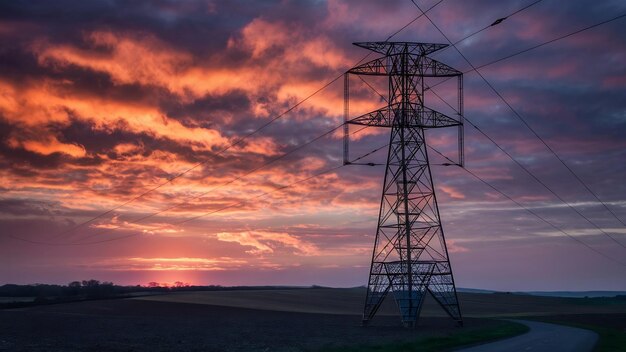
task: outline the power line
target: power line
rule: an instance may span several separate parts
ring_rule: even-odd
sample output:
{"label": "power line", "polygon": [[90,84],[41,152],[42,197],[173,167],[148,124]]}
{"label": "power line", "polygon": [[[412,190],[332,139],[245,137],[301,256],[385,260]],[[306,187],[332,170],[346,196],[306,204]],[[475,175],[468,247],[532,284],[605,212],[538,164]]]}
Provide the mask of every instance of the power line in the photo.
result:
{"label": "power line", "polygon": [[[184,201],[154,213],[149,214],[129,222],[125,222],[125,225],[136,224],[158,215],[187,204],[191,201],[202,197],[218,189],[233,183],[250,175],[255,173],[264,168],[282,159],[327,136],[343,126],[343,123],[314,138],[281,155],[276,157],[265,163],[227,182],[212,188],[211,189]],[[102,231],[96,233],[79,239],[76,241],[70,243],[74,244],[87,239],[102,235],[109,232],[122,228],[124,226],[120,225],[111,228],[107,228]],[[353,136],[370,126],[366,126],[352,133]]]}
{"label": "power line", "polygon": [[[564,39],[587,30],[594,28],[603,24],[611,22],[621,18],[626,17],[626,13],[612,18],[586,27],[559,37],[523,50],[514,54],[506,56],[495,61],[485,64],[473,69],[477,71],[479,69],[512,57],[543,46],[559,40]],[[626,223],[616,215],[614,211],[607,206],[605,202],[604,203],[577,174],[564,162],[544,140],[540,138],[534,130],[522,119],[524,123],[542,142],[568,170],[584,187],[607,211],[625,227]]]}
{"label": "power line", "polygon": [[[243,205],[251,200],[260,198],[276,192],[282,191],[291,187],[297,184],[302,183],[349,165],[345,164],[329,168],[302,179],[296,181],[289,184],[253,197],[249,200],[233,203],[218,209],[174,223],[173,225],[179,225],[185,223],[220,212],[233,207]],[[618,260],[601,252],[560,228],[541,216],[537,213],[518,202],[508,195],[466,168],[462,167],[468,173],[491,188],[534,216],[538,218],[560,232],[598,254],[621,265],[626,265]],[[90,242],[62,244],[56,243],[43,243],[43,244],[63,246],[64,245],[69,245],[73,246],[99,244],[115,241],[137,236],[139,233],[132,233],[121,237],[111,238]],[[389,145],[385,144],[356,159],[358,161],[364,157],[382,149]],[[451,165],[456,165],[452,160],[431,146],[427,146],[431,149],[449,161]],[[22,241],[34,244],[41,244],[43,242],[33,241],[9,235],[9,237]]]}
{"label": "power line", "polygon": [[[55,235],[51,240],[55,240],[65,235],[74,231],[79,228],[115,211],[137,200],[154,191],[155,191],[181,177],[195,169],[209,162],[211,160],[206,160],[196,164],[150,189],[100,214]],[[305,102],[335,82],[344,75],[342,73],[306,97],[273,118],[255,130],[231,143],[225,148],[214,155],[219,156],[231,148],[238,145],[246,139],[256,134],[295,109]],[[423,13],[417,16],[400,28],[389,35],[385,40],[386,42],[423,16]],[[445,0],[440,0],[426,10],[427,13]],[[369,57],[372,53],[370,52],[357,62],[357,65]]]}
{"label": "power line", "polygon": [[[602,204],[607,210],[608,208],[589,188],[574,172],[563,160],[545,141],[527,122],[502,95],[482,74],[446,35],[426,13],[424,13],[417,3],[413,0],[411,1],[429,21],[460,55],[491,89],[509,108],[518,118],[543,144],[578,181]],[[568,203],[540,180],[533,174],[527,171],[530,175],[547,189],[560,200],[597,229],[616,243],[626,249],[626,245],[623,244],[606,232],[594,222]],[[470,121],[470,122],[477,130],[479,128]],[[614,215],[616,219],[621,222],[621,221],[618,217]],[[515,163],[519,163],[515,159]]]}
{"label": "power line", "polygon": [[[385,40],[386,41],[390,40],[392,38],[399,33],[418,20],[424,15],[423,11],[420,15],[414,18],[399,29],[394,32],[388,36]],[[427,9],[425,12],[428,12],[437,6],[445,0],[439,0],[439,1]],[[368,57],[372,54],[371,53],[365,56]]]}
{"label": "power line", "polygon": [[[501,191],[469,170],[455,162],[428,144],[428,147],[449,161],[449,163],[439,164],[445,166],[458,166],[469,173],[474,177],[504,196],[522,208],[557,230],[569,237],[599,254],[613,261],[625,266],[626,264],[596,249],[579,239],[573,236],[550,222],[535,212],[516,201],[505,193]],[[484,132],[477,127],[470,119],[463,115],[465,121],[467,121],[494,144],[520,167],[530,175],[538,182],[569,206],[570,205],[564,202],[564,201],[542,182],[537,178],[525,167],[515,159],[494,140]],[[388,100],[377,90],[363,79],[369,88],[386,101]],[[433,90],[431,89],[434,95],[452,109],[456,111],[454,107],[453,107]]]}
{"label": "power line", "polygon": [[[284,154],[281,155],[269,161],[250,171],[212,189],[194,197],[154,213],[149,214],[129,222],[124,222],[124,225],[128,225],[140,223],[142,221],[186,204],[193,199],[197,199],[217,189],[232,183],[258,171],[275,162],[327,136],[338,129],[343,126],[343,123],[301,145]],[[79,239],[73,242],[65,243],[59,243],[39,241],[26,239],[11,235],[8,237],[18,240],[34,244],[60,246],[102,243],[98,241],[94,242],[80,242],[124,227],[123,224],[115,227],[105,228],[104,230]],[[354,160],[355,162],[380,150],[380,147]],[[351,133],[351,135],[356,135],[370,126],[365,126]],[[178,225],[179,223],[177,222],[168,225]],[[131,236],[122,236],[120,239],[126,238]],[[185,220],[180,223],[184,223],[190,220]],[[207,213],[199,217],[208,215]]]}
{"label": "power line", "polygon": [[[602,22],[586,27],[576,31],[534,46],[506,56],[484,64],[475,68],[478,69],[489,66],[494,64],[516,56],[543,46],[557,41],[593,28],[606,23],[611,22],[626,16],[626,14],[623,14]],[[427,12],[443,1],[440,1],[434,5],[430,8],[425,11]],[[30,241],[13,236],[10,236],[10,237],[28,242]],[[414,22],[424,14],[420,14],[420,15],[410,22],[409,24]],[[463,73],[468,73],[475,70],[471,69]],[[470,38],[473,34],[465,38]],[[404,26],[402,29],[406,28],[408,26]],[[393,37],[398,31],[396,33],[392,34]],[[431,87],[431,88],[437,85],[437,84]],[[78,226],[82,226],[84,223]],[[308,97],[309,99],[312,95]],[[457,43],[463,40],[458,41]],[[387,40],[391,38],[389,37]],[[440,84],[444,82],[438,83]],[[507,16],[510,17],[511,15]]]}
{"label": "power line", "polygon": [[[602,252],[591,246],[555,225],[540,215],[536,212],[520,203],[510,196],[493,185],[487,181],[483,179],[470,170],[465,167],[460,167],[465,171],[475,178],[495,191],[508,199],[519,207],[525,210],[550,226],[560,232],[598,254],[625,267],[626,264]],[[429,145],[428,147],[435,152],[451,162],[453,164],[455,163],[449,158],[431,146]]]}
{"label": "power line", "polygon": [[[81,227],[98,219],[152,192],[181,177],[196,168],[204,164],[209,161],[205,161],[197,164],[162,183],[153,188],[148,190],[137,196],[103,213],[60,233],[50,240],[54,240]],[[219,155],[236,145],[240,144],[245,139],[257,133],[277,120],[293,110],[300,105],[339,79],[342,76],[338,76],[319,89],[262,126],[247,135],[242,137],[235,142],[215,155]],[[387,37],[386,41],[387,41],[423,16],[424,13],[421,14]],[[440,0],[425,11],[427,13],[441,3],[444,0]],[[148,217],[154,216],[181,205],[176,205],[176,206],[165,209]],[[480,30],[456,42],[458,43],[476,34],[483,30]],[[371,53],[369,53],[362,58],[359,63],[365,60]],[[516,13],[521,11],[521,9],[507,16],[510,17]],[[534,3],[527,6],[528,7],[534,5]],[[146,220],[144,219],[139,219],[137,221]],[[536,3],[542,0],[540,0],[535,2]],[[482,29],[490,27],[488,26]],[[365,83],[369,85],[366,81]],[[195,197],[191,199],[192,201]]]}
{"label": "power line", "polygon": [[[264,168],[292,154],[317,141],[329,135],[344,125],[341,124],[310,140],[283,154],[273,158],[259,166],[251,170],[228,181],[190,198],[185,201],[178,203],[154,213],[149,214],[129,222],[124,223],[127,224],[136,224],[143,221],[176,208],[178,208],[189,203],[190,201],[198,199],[216,190],[224,187],[250,175],[255,173]],[[102,235],[109,232],[123,227],[122,225],[111,228],[108,228],[103,231],[93,234],[77,240],[76,242],[88,239],[93,237]]]}
{"label": "power line", "polygon": [[[525,49],[479,66],[472,69],[472,71],[480,69],[500,62],[535,49],[569,37],[594,28],[607,23],[626,17],[626,13],[614,17],[591,25],[550,40]],[[575,173],[573,171],[543,140],[542,141],[555,155],[559,160],[582,185],[586,188],[589,193],[593,195],[595,199],[619,221],[622,225],[626,226],[626,223],[617,216],[613,210],[609,207],[598,197],[596,193],[591,190],[585,182]]]}
{"label": "power line", "polygon": [[[208,158],[207,160],[200,162],[170,178],[165,181],[133,198],[98,215],[67,230],[60,233],[51,240],[54,240],[58,238],[98,219],[136,200],[141,198],[150,193],[157,190],[190,172],[200,166],[204,165],[210,161]],[[279,114],[255,130],[238,139],[235,143],[230,143],[227,147],[216,153],[215,156],[218,156],[229,150],[229,149],[238,145],[246,139],[254,135],[295,109],[342,77],[343,74],[338,76],[321,87],[283,112]]]}
{"label": "power line", "polygon": [[[150,214],[129,222],[125,222],[125,224],[136,224],[142,221],[180,206],[188,203],[188,201],[199,198],[218,188],[234,182],[246,176],[256,172],[265,167],[301,149],[326,136],[343,126],[343,123],[309,141],[278,157],[271,160],[243,175],[241,175],[234,179],[188,200],[167,208],[155,213]],[[107,228],[103,231],[80,239],[74,242],[66,243],[58,243],[38,241],[21,238],[13,235],[9,235],[10,238],[34,244],[61,246],[72,245],[77,245],[99,243],[103,242],[95,242],[81,243],[81,241],[124,227],[122,226],[115,226],[117,227]],[[354,160],[356,166],[356,162],[380,150],[382,147],[374,150]],[[350,135],[356,135],[370,126],[365,126],[355,131]],[[118,239],[122,239],[131,236],[123,236]],[[180,223],[182,223],[189,221],[188,219]],[[169,224],[172,225],[177,225],[179,223]],[[366,164],[370,166],[376,166],[374,165]],[[234,205],[226,207],[228,208],[234,206]],[[208,215],[205,214],[199,217]]]}
{"label": "power line", "polygon": [[626,17],[626,13],[619,15],[614,17],[591,25],[569,33],[555,38],[545,42],[535,45],[512,54],[505,56],[495,60],[476,67],[464,73],[471,72],[494,64],[508,59],[552,43],[572,36],[588,30],[592,29],[601,25],[615,21],[622,18]]}
{"label": "power line", "polygon": [[[265,192],[259,195],[253,197],[248,200],[233,203],[213,211],[189,218],[170,224],[171,225],[179,225],[206,216],[237,206],[242,205],[249,201],[249,200],[256,199],[269,194],[286,189],[296,184],[301,183],[324,174],[336,170],[344,165],[327,169],[306,178],[278,188],[269,192]],[[41,244],[57,246],[67,246],[84,245],[97,244],[115,241],[139,235],[139,233],[133,233],[124,236],[106,239],[90,242],[54,243],[29,240],[11,235],[8,237],[18,240],[34,244]]]}
{"label": "power line", "polygon": [[[488,135],[474,123],[471,119],[464,115],[465,122],[466,121],[480,133],[490,141],[501,151],[510,159],[537,182],[545,188],[560,201],[586,220],[597,228],[604,234],[617,243],[621,246],[626,248],[622,243],[618,241],[607,233],[601,229],[573,206],[567,202],[554,191],[546,184],[542,181],[527,168],[516,159],[507,151],[491,137]],[[440,100],[446,104],[451,108],[455,109],[449,104],[431,88],[431,92]]]}
{"label": "power line", "polygon": [[[484,68],[509,59],[528,52],[572,36],[594,28],[604,24],[612,22],[622,18],[626,17],[626,12],[610,19],[597,23],[591,25],[566,34],[541,43],[527,48],[511,54],[509,54],[489,62],[480,65],[465,71],[462,73],[465,74],[470,73],[482,68]],[[450,80],[452,78],[447,78],[429,87],[431,88],[436,87]],[[441,50],[445,50],[445,48]],[[458,42],[454,43],[457,44]]]}
{"label": "power line", "polygon": [[[584,245],[588,247],[590,247],[576,238],[566,233],[562,230],[556,227],[555,226],[539,216],[535,213],[530,210],[527,209],[530,213],[536,216],[542,220],[542,221],[546,222],[551,226],[555,228],[561,232],[563,232],[570,237],[578,242],[580,242]],[[81,245],[84,244],[93,244],[98,243],[109,242],[113,240],[121,239],[123,238],[115,238],[113,239],[108,239],[101,241],[90,243],[80,243]],[[591,247],[589,248],[596,252],[600,254],[613,260],[615,260],[598,251]],[[292,183],[291,185],[293,185],[297,183],[303,182],[313,177],[309,177],[309,178]],[[496,189],[494,189],[508,198],[516,203],[515,201],[502,192]],[[284,189],[287,187],[283,187],[283,188],[272,191],[273,192]],[[233,204],[227,207],[232,207],[237,205],[238,204]],[[330,170],[326,170],[324,173],[330,172]],[[450,159],[444,156],[444,157],[450,161],[452,161]],[[469,170],[465,169],[463,170],[465,170],[469,172]],[[336,168],[340,168],[342,166],[340,166]],[[206,214],[202,215],[206,217]],[[22,240],[24,239],[21,239],[17,238],[17,239]],[[129,236],[124,236],[127,237],[131,237]],[[359,159],[361,158],[357,158],[357,160]],[[386,144],[385,146],[382,147],[386,147]],[[472,175],[475,176],[476,178],[476,175]],[[494,187],[489,186],[492,188]],[[215,213],[215,210],[214,212],[211,213]],[[259,195],[262,196],[264,195]]]}
{"label": "power line", "polygon": [[[490,24],[480,29],[475,31],[468,35],[456,41],[453,45],[459,44],[460,43],[484,31],[501,23],[507,19],[529,8],[534,5],[544,0],[537,0],[505,16],[497,19]],[[448,49],[450,47],[446,47],[432,54],[438,54]],[[417,6],[417,4],[412,0],[413,4]]]}
{"label": "power line", "polygon": [[[339,169],[350,164],[342,164],[342,165],[331,167],[299,180],[293,182],[270,191],[262,193],[243,201],[235,202],[212,211],[195,216],[170,224],[168,225],[181,225],[185,223],[223,211],[230,208],[243,205],[252,200],[266,196],[276,192],[280,192],[293,186],[310,180]],[[35,241],[14,236],[10,234],[9,237],[17,240],[34,244],[41,244],[57,246],[72,246],[98,244],[120,240],[140,235],[137,233],[133,233],[124,236],[89,242],[59,243],[54,243]],[[357,161],[377,151],[388,146],[385,144],[354,160]]]}

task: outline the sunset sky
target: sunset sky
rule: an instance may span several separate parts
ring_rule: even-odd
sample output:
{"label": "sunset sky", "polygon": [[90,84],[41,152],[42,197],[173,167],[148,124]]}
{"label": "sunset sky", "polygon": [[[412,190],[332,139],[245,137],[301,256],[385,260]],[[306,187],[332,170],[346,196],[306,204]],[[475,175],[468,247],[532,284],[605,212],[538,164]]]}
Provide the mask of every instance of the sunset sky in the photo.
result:
{"label": "sunset sky", "polygon": [[[342,163],[342,128],[266,166],[260,166],[341,125],[343,117],[343,79],[339,79],[283,116],[284,112],[355,65],[368,52],[351,44],[360,41],[382,41],[421,14],[410,0],[214,1],[139,0],[141,1],[2,1],[0,9],[0,283],[62,283],[91,278],[123,284],[145,284],[149,282],[236,285],[299,285],[358,286],[366,283],[376,227],[384,167],[346,166],[320,174]],[[626,290],[626,228],[592,196],[451,47],[431,56],[465,73],[465,115],[570,205],[604,230],[604,234],[540,185],[472,126],[466,125],[466,168],[591,248],[559,232],[457,167],[432,166],[433,176],[457,286],[502,290]],[[626,16],[478,70],[545,141],[623,223],[626,216]],[[626,13],[626,1],[544,0],[456,45],[475,67]],[[445,0],[427,14],[453,43],[535,1]],[[395,41],[448,43],[426,17],[421,17],[391,38]],[[362,81],[353,78],[351,110],[355,116],[380,107],[386,103]],[[371,128],[353,136],[351,155],[355,158],[387,143],[389,130]],[[444,131],[427,131],[428,143],[453,159],[456,155],[456,139]],[[454,105],[454,83],[437,86],[437,92]],[[384,164],[385,148],[362,160]],[[428,9],[439,1],[418,0],[419,8]],[[275,118],[274,122],[241,142],[237,141]],[[436,108],[446,108],[434,96],[425,97]],[[384,81],[370,80],[371,86],[384,88]],[[434,165],[447,161],[433,152]]]}

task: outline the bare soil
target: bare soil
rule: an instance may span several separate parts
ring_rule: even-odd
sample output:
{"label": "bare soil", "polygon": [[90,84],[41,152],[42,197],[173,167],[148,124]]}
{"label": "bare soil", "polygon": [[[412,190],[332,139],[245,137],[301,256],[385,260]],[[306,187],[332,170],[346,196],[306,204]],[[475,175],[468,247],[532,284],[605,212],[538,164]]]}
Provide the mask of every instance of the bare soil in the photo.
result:
{"label": "bare soil", "polygon": [[[413,330],[400,328],[398,317],[379,316],[371,327],[360,327],[360,315],[320,314],[286,312],[206,305],[127,299],[119,299],[61,304],[0,311],[0,350],[5,351],[236,351],[313,351],[323,348],[350,345],[375,344],[410,341],[419,336],[439,336],[461,331],[451,319],[434,317],[425,318],[420,321],[420,328]],[[464,331],[499,325],[498,320],[466,319]]]}
{"label": "bare soil", "polygon": [[[282,311],[335,314],[361,314],[366,292],[365,288],[316,288],[314,289],[247,291],[220,291],[184,292],[137,298],[143,300],[148,300],[185,303],[207,304],[225,306]],[[589,299],[534,296],[500,293],[487,294],[469,293],[458,293],[462,314],[467,317],[514,317],[568,314],[603,314],[626,313],[626,300],[618,301],[614,299],[594,298]],[[427,299],[422,310],[422,316],[433,316],[446,317],[445,312],[431,299]],[[393,300],[387,299],[377,314],[397,316],[398,311]]]}
{"label": "bare soil", "polygon": [[0,351],[317,351],[327,348],[346,346],[381,345],[413,341],[422,337],[451,336],[460,332],[476,334],[501,326],[502,322],[482,317],[543,316],[602,322],[616,328],[623,328],[626,315],[626,302],[613,299],[578,299],[500,294],[484,294],[460,293],[459,298],[465,322],[465,328],[458,328],[431,299],[426,301],[417,329],[403,329],[393,300],[386,301],[370,326],[361,328],[361,315],[365,292],[363,288],[347,289],[316,289],[246,291],[186,292],[136,298],[78,302],[0,310]]}

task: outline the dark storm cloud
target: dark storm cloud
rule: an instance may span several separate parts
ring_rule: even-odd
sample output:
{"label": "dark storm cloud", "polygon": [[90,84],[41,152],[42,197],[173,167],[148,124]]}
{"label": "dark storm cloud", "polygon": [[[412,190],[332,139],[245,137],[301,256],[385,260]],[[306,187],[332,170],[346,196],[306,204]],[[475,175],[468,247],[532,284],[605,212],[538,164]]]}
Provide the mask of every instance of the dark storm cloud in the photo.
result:
{"label": "dark storm cloud", "polygon": [[177,99],[169,99],[165,98],[160,101],[160,109],[169,116],[177,119],[184,123],[191,124],[203,127],[212,128],[217,125],[232,128],[244,121],[248,121],[252,114],[250,110],[250,98],[244,91],[234,91],[219,95],[208,95],[194,100],[190,102],[183,102]]}
{"label": "dark storm cloud", "polygon": [[53,204],[46,202],[32,200],[16,199],[4,199],[0,201],[0,212],[10,215],[17,216],[31,215],[36,216],[52,216],[58,212],[53,209],[59,204]]}
{"label": "dark storm cloud", "polygon": [[0,156],[1,154],[0,165],[6,170],[12,172],[22,177],[38,176],[40,169],[55,169],[69,160],[67,156],[60,153],[55,153],[46,156],[36,153],[31,152],[19,147],[12,147],[7,144],[8,139],[21,131],[3,119],[0,114],[0,142]]}
{"label": "dark storm cloud", "polygon": [[157,1],[149,0],[132,2],[99,0],[86,2],[82,1],[65,0],[52,2],[46,1],[21,1],[3,2],[0,6],[0,19],[12,21],[34,23],[37,29],[36,34],[45,34],[54,40],[80,42],[84,31],[109,28],[117,30],[145,31],[154,34],[171,43],[189,49],[195,49],[200,54],[223,47],[231,32],[239,28],[252,18],[253,14],[244,12],[230,12],[225,17],[216,11],[219,6],[205,1],[188,1],[181,3],[177,1]]}

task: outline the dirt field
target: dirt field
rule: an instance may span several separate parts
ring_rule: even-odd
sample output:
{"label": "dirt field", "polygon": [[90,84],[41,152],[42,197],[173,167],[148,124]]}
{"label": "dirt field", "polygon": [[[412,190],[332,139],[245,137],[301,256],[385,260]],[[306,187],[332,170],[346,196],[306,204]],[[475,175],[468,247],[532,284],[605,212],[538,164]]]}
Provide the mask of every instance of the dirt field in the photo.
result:
{"label": "dirt field", "polygon": [[0,311],[0,351],[92,351],[96,350],[117,351],[317,351],[332,347],[389,343],[411,341],[421,337],[448,336],[464,332],[482,331],[497,328],[501,322],[480,318],[485,316],[562,315],[572,313],[583,315],[593,312],[598,319],[604,317],[622,327],[626,306],[623,302],[493,294],[460,294],[461,305],[465,318],[465,328],[458,328],[448,317],[442,317],[436,306],[431,301],[425,304],[419,328],[415,330],[402,329],[392,300],[386,302],[371,327],[360,327],[361,311],[365,293],[363,289],[300,289],[291,290],[189,292],[137,298],[68,303]]}
{"label": "dirt field", "polygon": [[[418,331],[399,328],[398,317],[381,316],[374,326],[364,328],[360,326],[360,315],[316,314],[262,310],[204,305],[129,299],[117,300],[95,301],[34,307],[26,309],[0,311],[0,350],[7,351],[251,351],[309,351],[323,348],[358,344],[387,343],[413,340],[417,336],[432,336],[453,333],[460,330],[451,320],[442,318],[426,318],[421,321],[423,328]],[[496,326],[499,322],[480,319],[467,319],[465,331]]]}
{"label": "dirt field", "polygon": [[[358,315],[362,313],[365,292],[365,288],[334,289],[317,288],[312,289],[257,291],[241,291],[185,292],[137,298],[143,300],[204,304],[282,311],[334,314],[351,314]],[[465,317],[506,317],[569,314],[601,314],[626,313],[626,301],[616,302],[611,300],[547,297],[526,295],[458,293],[462,312]],[[426,300],[422,312],[422,316],[433,316],[444,317],[445,313],[431,300]],[[397,316],[397,308],[392,300],[386,300],[378,314]]]}

